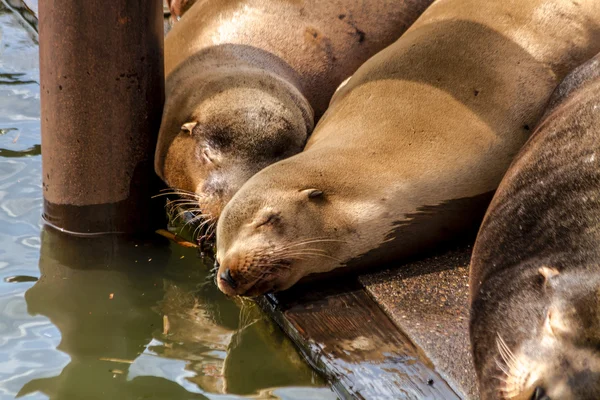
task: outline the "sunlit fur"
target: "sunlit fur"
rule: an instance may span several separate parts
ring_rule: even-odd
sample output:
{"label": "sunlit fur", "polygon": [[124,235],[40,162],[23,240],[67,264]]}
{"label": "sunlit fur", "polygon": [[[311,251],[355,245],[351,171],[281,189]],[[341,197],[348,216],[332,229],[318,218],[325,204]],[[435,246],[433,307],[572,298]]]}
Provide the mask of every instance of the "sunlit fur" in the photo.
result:
{"label": "sunlit fur", "polygon": [[[337,267],[376,268],[388,262],[399,262],[420,252],[425,252],[443,241],[459,238],[479,223],[492,194],[518,150],[525,143],[556,85],[572,68],[600,51],[600,2],[589,0],[576,2],[553,0],[445,0],[435,2],[396,42],[364,63],[336,93],[301,153],[263,169],[245,183],[224,209],[217,226],[217,255],[226,278],[219,286],[229,294],[247,294],[247,287],[260,279],[268,290],[286,289],[306,275],[328,272]],[[322,257],[308,260],[281,260],[273,258],[263,266],[270,250],[313,238],[342,241],[317,243],[310,245],[341,262]],[[309,198],[306,191],[312,189],[325,193],[322,199]],[[272,224],[263,226],[261,222],[269,213],[277,216]],[[254,284],[253,294],[259,293],[260,285]],[[225,288],[228,280],[237,288]],[[268,276],[268,283],[259,277]]]}
{"label": "sunlit fur", "polygon": [[315,122],[323,114],[336,87],[370,57],[398,38],[433,0],[390,1],[386,0],[297,1],[245,0],[213,0],[209,1],[173,0],[168,4],[176,16],[187,10],[165,38],[165,103],[155,156],[155,171],[170,187],[196,193],[203,199],[201,213],[217,219],[225,205],[244,182],[266,166],[302,151]]}
{"label": "sunlit fur", "polygon": [[[490,205],[474,246],[470,268],[471,307],[470,338],[481,398],[485,400],[524,398],[538,400],[600,400],[600,159],[597,155],[600,141],[600,53],[571,72],[555,90],[548,103],[545,113],[530,139],[513,161]],[[574,3],[556,1],[561,5],[600,7],[600,3],[591,0]],[[595,31],[600,32],[599,11],[589,17],[596,18]]]}

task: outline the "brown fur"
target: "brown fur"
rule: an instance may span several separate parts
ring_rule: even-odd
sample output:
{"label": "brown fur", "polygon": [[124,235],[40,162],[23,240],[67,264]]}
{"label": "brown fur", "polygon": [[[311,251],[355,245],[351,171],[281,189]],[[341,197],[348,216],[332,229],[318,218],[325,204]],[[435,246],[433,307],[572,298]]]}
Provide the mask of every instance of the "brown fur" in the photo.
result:
{"label": "brown fur", "polygon": [[[600,219],[600,54],[571,73],[554,92],[544,117],[532,137],[519,154],[503,179],[486,215],[474,248],[470,274],[471,302],[471,343],[483,399],[513,399],[592,400],[600,397]],[[537,387],[542,397],[531,397]]]}
{"label": "brown fur", "polygon": [[[475,201],[495,190],[512,159],[529,136],[553,90],[567,72],[600,50],[600,3],[594,1],[538,0],[524,2],[520,0],[440,0],[433,4],[397,42],[367,61],[334,96],[328,110],[317,126],[303,153],[270,166],[249,180],[226,207],[217,227],[217,245],[222,274],[228,270],[237,285],[233,289],[224,279],[219,279],[220,288],[229,294],[252,294],[288,288],[305,275],[325,272],[343,266],[369,267],[408,256],[458,234],[481,220],[487,203]],[[323,191],[322,197],[310,198],[305,190],[313,188]],[[249,260],[241,271],[237,268],[239,260]],[[322,240],[300,245],[300,240]]]}
{"label": "brown fur", "polygon": [[[367,58],[391,43],[403,33],[432,0],[342,0],[328,1],[306,0],[208,0],[197,2],[173,28],[165,40],[166,101],[155,159],[156,172],[169,186],[196,194],[189,197],[206,217],[215,219],[229,199],[246,180],[265,166],[301,151],[314,124],[324,111],[336,87],[359,67]],[[188,122],[199,123],[191,133],[180,128]]]}

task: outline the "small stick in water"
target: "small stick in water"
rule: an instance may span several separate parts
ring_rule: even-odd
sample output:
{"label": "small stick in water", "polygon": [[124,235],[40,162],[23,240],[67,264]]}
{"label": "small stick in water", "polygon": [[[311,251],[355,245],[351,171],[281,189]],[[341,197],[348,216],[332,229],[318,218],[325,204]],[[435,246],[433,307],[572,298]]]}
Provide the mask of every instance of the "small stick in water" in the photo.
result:
{"label": "small stick in water", "polygon": [[170,325],[167,314],[166,316],[165,314],[163,317],[163,334],[166,335],[169,333]]}
{"label": "small stick in water", "polygon": [[174,242],[184,247],[196,248],[199,246],[186,240],[168,231],[163,229],[158,229],[156,233]]}
{"label": "small stick in water", "polygon": [[105,361],[114,362],[128,364],[133,364],[134,360],[128,360],[116,358],[112,358],[102,357],[98,360]]}

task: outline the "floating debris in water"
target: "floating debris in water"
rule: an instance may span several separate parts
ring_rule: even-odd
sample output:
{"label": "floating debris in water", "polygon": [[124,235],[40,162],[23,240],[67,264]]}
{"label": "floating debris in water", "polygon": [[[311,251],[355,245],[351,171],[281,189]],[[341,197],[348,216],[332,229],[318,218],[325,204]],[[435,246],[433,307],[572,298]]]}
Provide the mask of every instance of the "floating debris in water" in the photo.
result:
{"label": "floating debris in water", "polygon": [[114,297],[114,293],[110,293],[109,295],[109,299],[112,300]]}
{"label": "floating debris in water", "polygon": [[163,318],[163,333],[164,335],[168,335],[170,327],[170,323],[167,315],[164,315]]}
{"label": "floating debris in water", "polygon": [[129,360],[116,358],[100,357],[99,360],[102,361],[114,362],[118,363],[129,364],[133,364],[134,360]]}
{"label": "floating debris in water", "polygon": [[184,247],[195,248],[199,247],[197,245],[186,240],[168,231],[163,229],[158,229],[156,233]]}

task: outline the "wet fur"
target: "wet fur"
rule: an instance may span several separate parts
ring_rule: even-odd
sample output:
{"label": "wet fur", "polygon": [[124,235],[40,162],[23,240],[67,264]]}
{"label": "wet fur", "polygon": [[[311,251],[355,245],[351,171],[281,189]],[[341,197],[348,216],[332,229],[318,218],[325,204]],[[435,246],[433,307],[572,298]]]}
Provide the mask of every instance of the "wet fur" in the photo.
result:
{"label": "wet fur", "polygon": [[[363,269],[406,257],[419,250],[462,233],[480,221],[488,202],[458,201],[462,199],[481,199],[495,190],[506,170],[540,118],[554,88],[570,70],[600,51],[600,4],[587,0],[575,5],[569,1],[509,1],[443,0],[434,3],[399,40],[367,61],[337,92],[302,153],[272,165],[252,177],[228,204],[218,224],[217,255],[223,267],[236,271],[235,254],[256,251],[270,242],[281,245],[294,240],[315,237],[338,239],[339,243],[324,243],[317,246],[342,262],[330,260],[295,262],[286,282],[278,282],[278,288],[285,289],[307,274],[326,272],[349,264]],[[279,214],[279,222],[268,229],[252,225],[269,213]],[[311,187],[325,193],[320,200],[311,199],[303,192]],[[446,204],[463,205],[452,209],[452,214],[443,211]],[[428,223],[428,231],[421,230],[423,220]],[[385,246],[385,254],[376,250]]]}
{"label": "wet fur", "polygon": [[[502,182],[490,206],[477,239],[471,264],[470,283],[472,303],[470,328],[473,353],[483,399],[497,399],[507,386],[513,388],[512,393],[532,391],[531,386],[515,384],[524,380],[524,374],[532,367],[545,371],[537,384],[544,386],[550,399],[600,399],[600,359],[598,355],[600,339],[600,303],[598,299],[600,284],[600,107],[600,55],[570,73],[554,93],[547,110],[536,131],[515,160]],[[500,355],[496,343],[498,335],[502,337],[516,357],[527,361],[522,374],[508,374],[502,371],[507,365]],[[540,267],[556,270],[549,279],[540,274]],[[558,326],[548,334],[544,329],[549,323]],[[544,337],[552,346],[541,346]],[[558,385],[563,381],[567,383],[562,390]]]}

